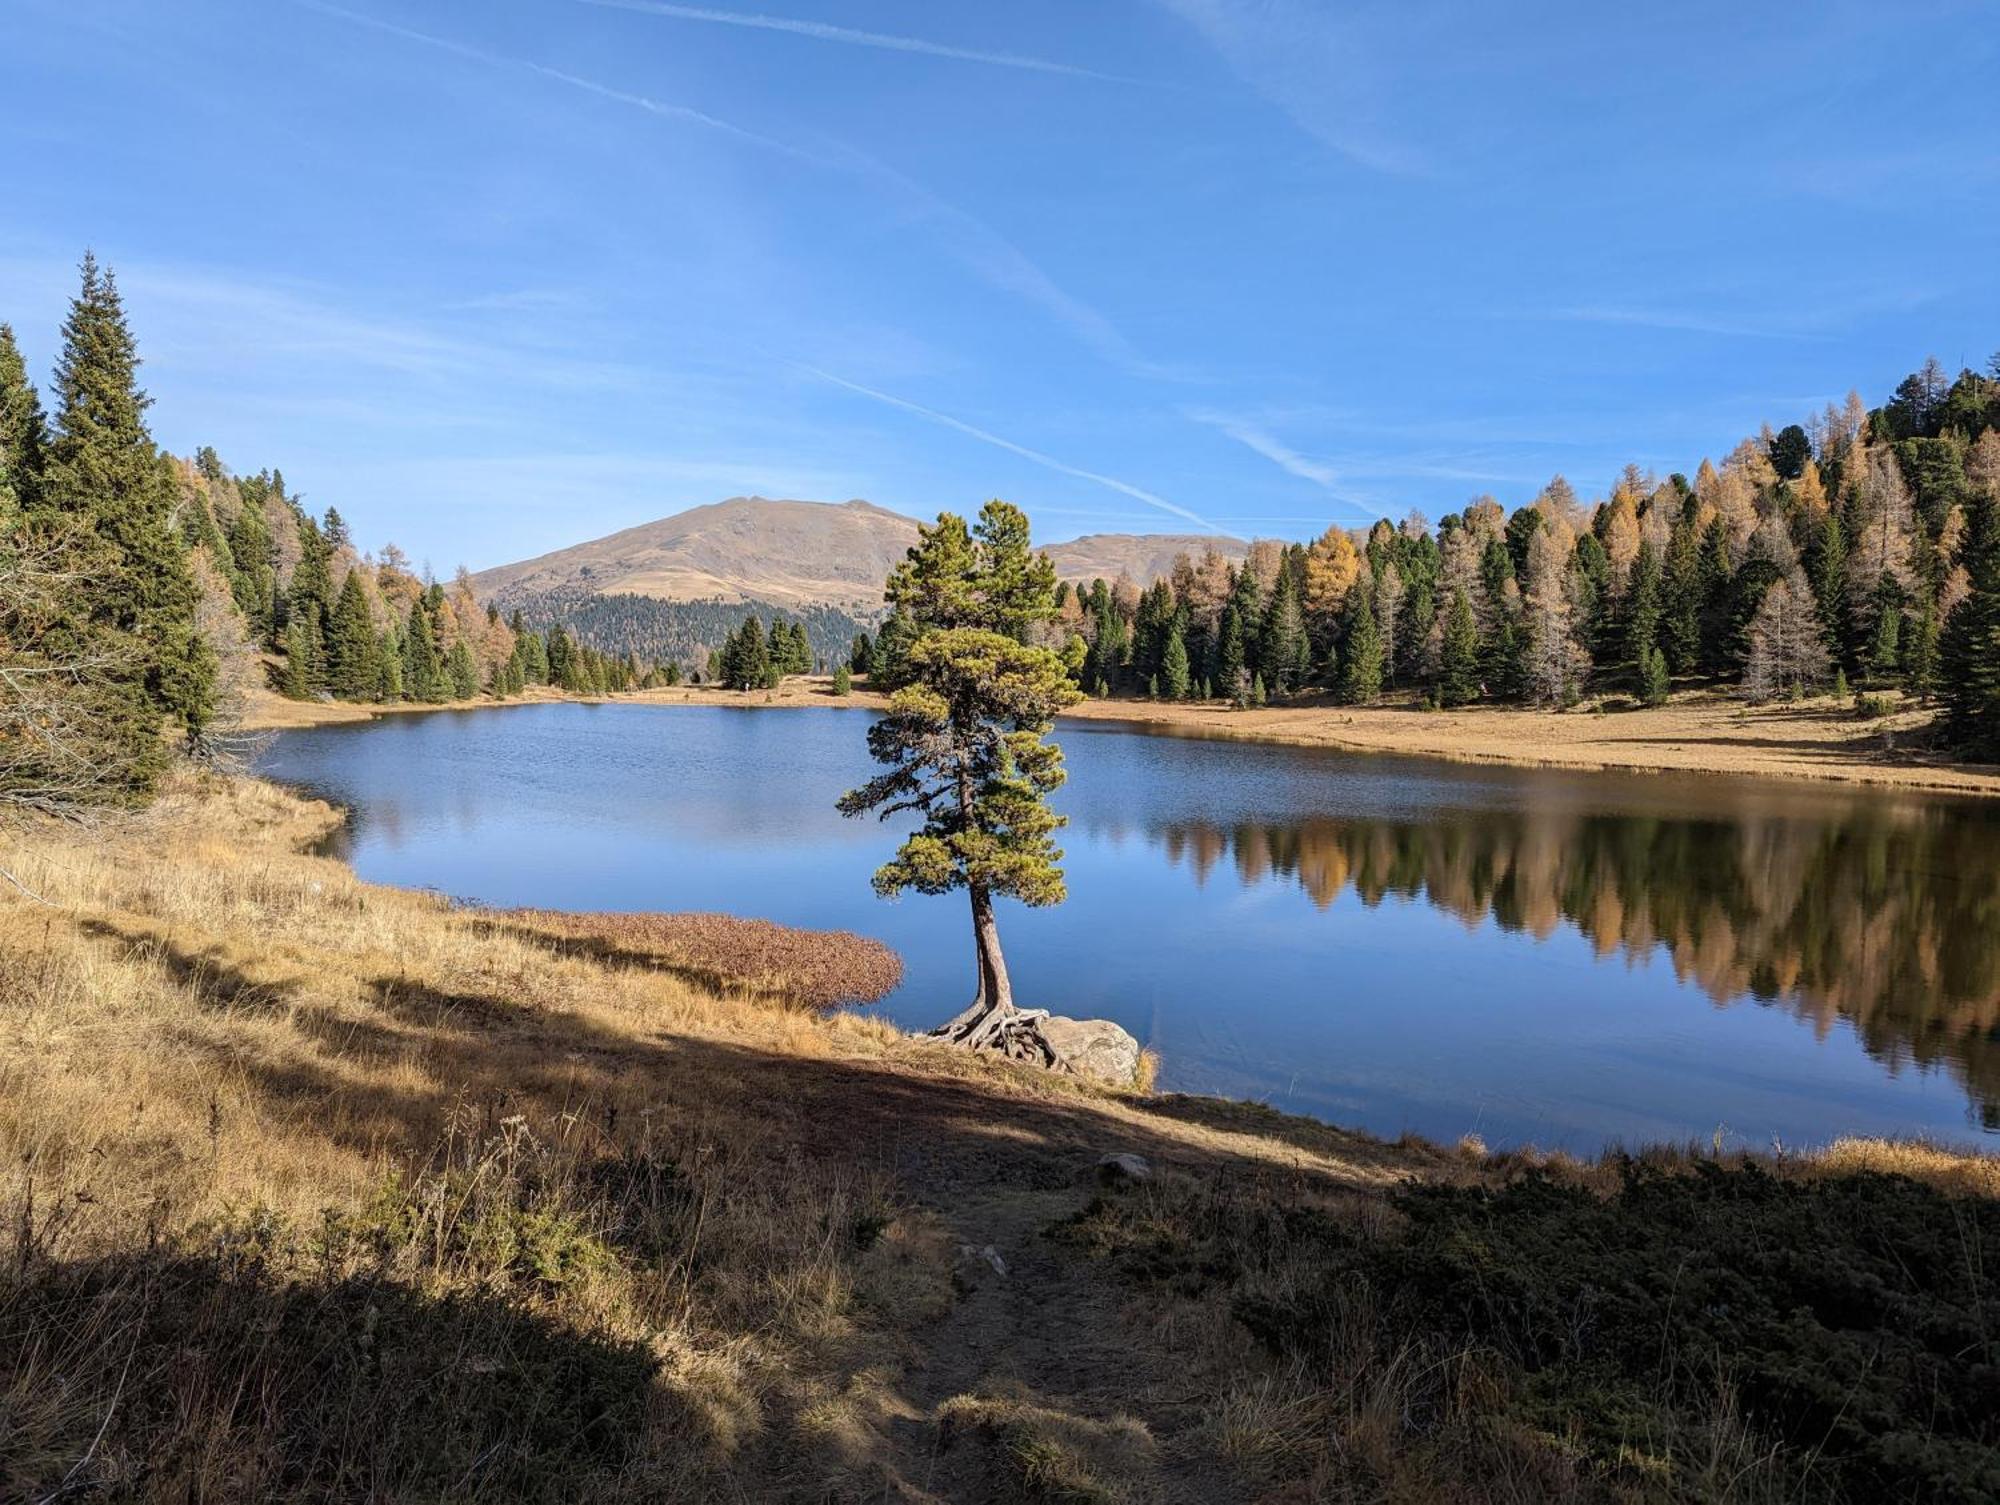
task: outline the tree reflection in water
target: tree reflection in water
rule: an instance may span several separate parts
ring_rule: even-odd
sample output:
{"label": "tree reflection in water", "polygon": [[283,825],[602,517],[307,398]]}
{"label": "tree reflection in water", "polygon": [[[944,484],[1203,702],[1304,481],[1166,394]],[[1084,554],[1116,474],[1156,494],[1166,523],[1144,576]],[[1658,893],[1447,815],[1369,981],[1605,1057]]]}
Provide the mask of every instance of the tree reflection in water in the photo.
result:
{"label": "tree reflection in water", "polygon": [[1869,1054],[1886,1064],[1942,1064],[1960,1080],[1988,1129],[2000,1128],[2000,884],[1994,883],[1994,831],[1988,822],[1959,819],[1952,805],[1897,804],[1814,820],[1750,814],[1725,820],[1554,809],[1457,810],[1416,821],[1331,817],[1282,822],[1165,822],[1149,832],[1173,863],[1187,865],[1203,884],[1227,860],[1246,885],[1290,878],[1325,910],[1348,889],[1370,907],[1390,897],[1423,901],[1475,927],[1485,921],[1541,940],[1568,924],[1589,940],[1600,957],[1666,954],[1679,977],[1724,1006],[1746,998],[1783,1005],[1822,1035],[1841,1017],[1851,1022]]}

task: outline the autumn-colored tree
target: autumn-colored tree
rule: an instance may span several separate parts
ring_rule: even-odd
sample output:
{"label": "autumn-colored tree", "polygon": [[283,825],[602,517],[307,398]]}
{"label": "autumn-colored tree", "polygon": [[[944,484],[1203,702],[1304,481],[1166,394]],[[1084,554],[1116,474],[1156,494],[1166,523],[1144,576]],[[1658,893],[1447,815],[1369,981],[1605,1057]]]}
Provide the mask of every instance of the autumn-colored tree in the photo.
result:
{"label": "autumn-colored tree", "polygon": [[1360,574],[1361,558],[1347,530],[1331,526],[1306,549],[1303,568],[1303,609],[1309,621],[1318,629],[1334,623],[1343,610],[1348,594]]}
{"label": "autumn-colored tree", "polygon": [[1829,658],[1809,586],[1803,574],[1796,568],[1768,588],[1749,626],[1744,691],[1752,700],[1763,701],[1786,695],[1802,694],[1824,682],[1829,669]]}
{"label": "autumn-colored tree", "polygon": [[1543,526],[1530,541],[1524,609],[1524,683],[1530,698],[1543,705],[1566,706],[1575,701],[1590,666],[1590,657],[1577,638],[1567,556],[1569,551],[1566,525]]}

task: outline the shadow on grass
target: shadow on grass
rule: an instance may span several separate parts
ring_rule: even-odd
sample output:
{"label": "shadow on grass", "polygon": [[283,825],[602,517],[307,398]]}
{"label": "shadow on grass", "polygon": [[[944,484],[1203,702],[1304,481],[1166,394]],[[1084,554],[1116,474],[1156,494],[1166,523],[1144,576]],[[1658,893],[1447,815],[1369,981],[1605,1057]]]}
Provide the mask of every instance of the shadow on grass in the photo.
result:
{"label": "shadow on grass", "polygon": [[579,1330],[496,1293],[425,1294],[390,1279],[278,1279],[240,1248],[229,1254],[195,1258],[152,1252],[48,1268],[0,1293],[0,1395],[13,1441],[0,1449],[0,1496],[10,1499],[573,1499],[590,1497],[623,1470],[652,1400],[655,1360],[641,1344]]}

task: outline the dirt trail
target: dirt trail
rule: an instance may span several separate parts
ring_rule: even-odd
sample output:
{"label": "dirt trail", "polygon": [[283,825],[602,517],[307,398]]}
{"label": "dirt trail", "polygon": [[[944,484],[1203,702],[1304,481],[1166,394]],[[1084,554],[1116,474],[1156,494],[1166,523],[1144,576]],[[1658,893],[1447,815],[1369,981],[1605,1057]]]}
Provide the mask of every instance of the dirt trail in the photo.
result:
{"label": "dirt trail", "polygon": [[[955,1268],[953,1300],[942,1316],[909,1332],[910,1352],[876,1417],[882,1449],[874,1461],[889,1500],[966,1502],[1015,1497],[1002,1456],[1015,1441],[967,1425],[951,1404],[967,1396],[1033,1411],[1041,1424],[1096,1441],[1117,1458],[1117,1484],[1131,1500],[1167,1505],[1252,1498],[1196,1429],[1207,1419],[1206,1401],[1157,1299],[1138,1293],[1107,1266],[1047,1235],[1100,1194],[1097,1161],[1110,1152],[1137,1152],[1157,1173],[1296,1178],[1334,1190],[1381,1186],[1442,1161],[1441,1151],[1392,1146],[1246,1104],[1170,1095],[1146,1100],[1052,1094],[1025,1076],[1016,1095],[992,1082],[860,1061],[753,1061],[748,1079],[701,1056],[715,1047],[676,1041],[716,1095],[783,1105],[775,1132],[806,1150],[891,1176],[902,1194],[938,1220]],[[1006,1269],[1002,1275],[982,1255],[990,1246]],[[936,1063],[947,1070],[959,1063],[941,1048]],[[826,1140],[827,1124],[842,1125],[837,1141]]]}

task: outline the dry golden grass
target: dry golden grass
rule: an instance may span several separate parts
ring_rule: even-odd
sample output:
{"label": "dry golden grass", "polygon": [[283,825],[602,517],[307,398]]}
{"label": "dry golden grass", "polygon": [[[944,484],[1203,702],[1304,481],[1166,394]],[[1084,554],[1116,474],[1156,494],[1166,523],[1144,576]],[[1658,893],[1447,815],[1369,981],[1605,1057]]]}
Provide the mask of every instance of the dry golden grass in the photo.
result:
{"label": "dry golden grass", "polygon": [[[1443,1393],[1375,1338],[1346,1389],[1261,1353],[1225,1293],[1135,1294],[1111,1279],[1099,1255],[1041,1236],[1090,1200],[1090,1168],[1106,1149],[1147,1154],[1176,1185],[1363,1232],[1395,1225],[1381,1192],[1413,1178],[1479,1185],[1520,1175],[1527,1159],[1379,1141],[1249,1104],[1117,1093],[915,1040],[869,1018],[797,1006],[883,983],[882,957],[797,975],[796,953],[760,928],[640,918],[500,916],[369,884],[311,849],[339,817],[331,808],[256,782],[187,775],[147,814],[87,832],[52,825],[0,828],[0,863],[47,902],[0,894],[0,1498],[93,1491],[116,1498],[973,1498],[1003,1462],[1005,1491],[1045,1498],[1153,1498],[1191,1478],[1200,1497],[1250,1497],[1326,1476],[1329,1438],[1372,1453],[1384,1479],[1428,1480],[1426,1442],[1390,1416],[1399,1399]],[[1888,1168],[1958,1192],[1995,1193],[1995,1162],[1921,1147],[1841,1143],[1800,1173]],[[1548,1463],[1530,1442],[1481,1434],[1480,1477],[1526,1499]],[[968,1292],[956,1278],[962,1245],[1004,1247],[1013,1275]],[[1191,1237],[1174,1219],[1209,1204],[1176,1193],[1153,1198],[1162,1242]],[[1463,1369],[1452,1413],[1478,1432],[1480,1376]],[[954,1427],[1002,1441],[933,1463]]]}
{"label": "dry golden grass", "polygon": [[573,951],[608,963],[659,967],[718,991],[739,990],[750,996],[816,1010],[877,1002],[895,988],[902,978],[901,958],[883,943],[845,931],[812,931],[723,914],[595,913],[514,910],[495,913],[495,927],[512,926],[562,941]]}
{"label": "dry golden grass", "polygon": [[1861,719],[1849,703],[1829,697],[1755,707],[1725,692],[1683,692],[1659,708],[1553,711],[1487,706],[1431,713],[1407,695],[1371,707],[1342,707],[1321,699],[1240,711],[1223,703],[1183,704],[1127,700],[1091,700],[1066,713],[1072,718],[1142,722],[1187,735],[1431,758],[1465,763],[1647,772],[1722,773],[2000,795],[2000,770],[1957,764],[1921,750],[1932,712],[1904,705],[1884,717]]}

